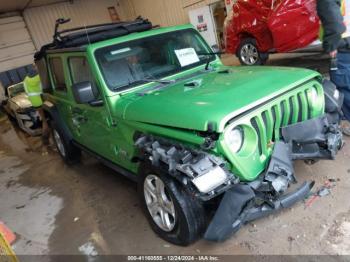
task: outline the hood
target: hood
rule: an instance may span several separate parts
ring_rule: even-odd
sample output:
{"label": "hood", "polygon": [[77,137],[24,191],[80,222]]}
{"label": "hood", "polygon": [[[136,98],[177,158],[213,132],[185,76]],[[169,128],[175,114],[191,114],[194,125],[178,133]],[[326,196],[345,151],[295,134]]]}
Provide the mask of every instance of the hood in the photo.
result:
{"label": "hood", "polygon": [[[132,97],[125,98],[124,111],[123,118],[128,120],[187,129],[202,131],[206,131],[209,123],[211,123],[217,132],[222,132],[227,122],[234,117],[289,90],[294,88],[307,81],[320,75],[316,72],[304,69],[276,67],[267,67],[224,67],[219,70],[201,74],[195,77],[169,85],[158,90],[150,91],[143,95],[134,93]],[[185,86],[185,83],[195,81],[199,84],[194,87]],[[224,69],[229,69],[230,73],[217,73]]]}
{"label": "hood", "polygon": [[32,105],[28,98],[28,97],[25,93],[21,93],[11,98],[10,100],[14,103],[20,108],[22,108],[22,109],[31,107]]}

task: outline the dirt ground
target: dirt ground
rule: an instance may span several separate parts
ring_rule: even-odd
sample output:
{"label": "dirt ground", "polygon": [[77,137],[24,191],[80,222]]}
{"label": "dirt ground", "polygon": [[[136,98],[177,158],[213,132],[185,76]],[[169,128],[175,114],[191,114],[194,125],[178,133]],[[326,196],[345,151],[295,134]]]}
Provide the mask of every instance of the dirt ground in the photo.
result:
{"label": "dirt ground", "polygon": [[[223,243],[212,243],[202,240],[188,247],[180,247],[172,245],[160,239],[153,233],[140,209],[136,195],[136,185],[85,154],[82,163],[73,167],[65,166],[53,147],[42,147],[40,139],[29,137],[14,127],[5,117],[0,122],[0,219],[18,235],[13,248],[17,254],[143,254],[190,254],[194,255],[211,254],[221,255],[228,254],[276,254],[280,255],[315,254],[350,254],[350,139],[346,139],[347,144],[334,161],[323,161],[310,166],[300,162],[296,163],[296,175],[299,181],[312,180],[316,182],[315,189],[319,188],[329,179],[333,180],[330,194],[318,199],[309,206],[302,202],[289,209],[246,225],[239,232]],[[323,73],[327,72],[328,60],[317,55],[309,56],[291,55],[275,55],[269,65],[301,66],[319,70]],[[222,59],[228,64],[237,64],[236,60],[226,56]]]}

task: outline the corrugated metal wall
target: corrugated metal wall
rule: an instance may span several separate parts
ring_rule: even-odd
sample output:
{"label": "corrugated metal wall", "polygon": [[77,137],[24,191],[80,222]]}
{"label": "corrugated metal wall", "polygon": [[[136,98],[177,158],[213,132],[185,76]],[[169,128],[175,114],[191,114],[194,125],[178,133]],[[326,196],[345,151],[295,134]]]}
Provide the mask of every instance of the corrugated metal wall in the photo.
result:
{"label": "corrugated metal wall", "polygon": [[0,18],[0,72],[9,70],[25,65],[32,63],[33,57],[35,50],[33,43],[22,17],[18,15],[4,18]]}
{"label": "corrugated metal wall", "polygon": [[67,18],[71,18],[71,22],[64,25],[59,28],[69,28],[83,25],[84,24],[88,25],[111,22],[111,19],[107,8],[113,6],[115,7],[121,19],[127,18],[124,14],[129,12],[129,10],[123,10],[128,7],[120,3],[122,0],[75,0],[71,2],[66,2],[31,8],[25,10],[23,14],[27,25],[32,36],[35,45],[38,50],[41,46],[52,41],[52,37],[54,30],[55,20],[62,17]]}
{"label": "corrugated metal wall", "polygon": [[126,10],[130,10],[126,15],[129,20],[139,15],[149,19],[154,24],[158,24],[162,26],[170,26],[182,24],[189,23],[188,11],[192,9],[200,7],[216,2],[221,0],[121,0],[125,6],[127,6]]}
{"label": "corrugated metal wall", "polygon": [[75,0],[71,3],[70,1],[54,4],[26,9],[23,14],[25,20],[33,39],[36,48],[38,49],[44,44],[51,42],[54,28],[55,20],[60,17],[71,18],[71,22],[60,28],[67,28],[76,26],[102,23],[111,21],[107,8],[111,6],[116,7],[118,14],[122,20],[130,20],[135,18],[140,15],[151,20],[153,24],[158,24],[162,26],[168,26],[189,23],[188,11],[193,8],[197,8],[219,0],[97,0]]}
{"label": "corrugated metal wall", "polygon": [[204,0],[200,1],[196,0],[183,0],[184,4],[183,7],[186,12],[187,15],[189,10],[194,9],[205,6],[205,5],[209,5],[214,3],[217,2],[224,1],[222,0]]}
{"label": "corrugated metal wall", "polygon": [[150,19],[154,25],[169,26],[187,23],[189,22],[188,16],[183,7],[183,0],[126,0],[133,6],[133,10],[136,16],[140,15],[144,17]]}

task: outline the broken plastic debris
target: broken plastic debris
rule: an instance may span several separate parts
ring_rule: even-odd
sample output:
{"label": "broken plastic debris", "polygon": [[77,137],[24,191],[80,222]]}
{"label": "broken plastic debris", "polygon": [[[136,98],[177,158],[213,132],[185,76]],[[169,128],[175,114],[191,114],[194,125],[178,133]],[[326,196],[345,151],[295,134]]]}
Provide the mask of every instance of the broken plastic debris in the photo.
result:
{"label": "broken plastic debris", "polygon": [[291,242],[295,240],[295,238],[291,236],[288,236],[288,241]]}
{"label": "broken plastic debris", "polygon": [[42,151],[42,156],[45,156],[49,154],[47,153],[49,152],[45,151],[43,153]]}
{"label": "broken plastic debris", "polygon": [[318,199],[318,198],[326,196],[330,194],[331,193],[330,189],[335,186],[335,184],[334,179],[327,179],[324,184],[314,193],[312,193],[306,202],[305,206],[308,207],[310,207],[312,203]]}
{"label": "broken plastic debris", "polygon": [[98,254],[98,253],[95,248],[93,244],[90,242],[85,243],[84,245],[80,246],[78,250],[84,254],[84,255],[91,256],[97,256]]}
{"label": "broken plastic debris", "polygon": [[318,191],[318,196],[322,197],[330,194],[330,190],[328,188],[324,187],[322,188]]}

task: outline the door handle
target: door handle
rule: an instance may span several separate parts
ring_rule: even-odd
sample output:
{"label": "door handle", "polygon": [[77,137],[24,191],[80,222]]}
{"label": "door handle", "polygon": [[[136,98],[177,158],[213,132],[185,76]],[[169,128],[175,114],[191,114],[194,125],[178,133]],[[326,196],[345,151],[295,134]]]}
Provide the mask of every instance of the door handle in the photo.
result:
{"label": "door handle", "polygon": [[72,109],[72,113],[75,114],[82,114],[83,112],[83,110],[77,107],[73,107]]}
{"label": "door handle", "polygon": [[72,120],[73,120],[74,125],[79,126],[81,124],[83,124],[87,122],[88,120],[89,119],[85,117],[80,115],[75,115],[77,116],[73,116]]}
{"label": "door handle", "polygon": [[76,116],[74,117],[77,121],[82,122],[87,122],[88,118],[87,118],[83,116]]}
{"label": "door handle", "polygon": [[84,115],[84,110],[78,107],[72,107],[71,111],[72,113],[72,118],[73,122],[75,125],[79,125],[87,122],[88,120],[89,119],[85,116]]}

